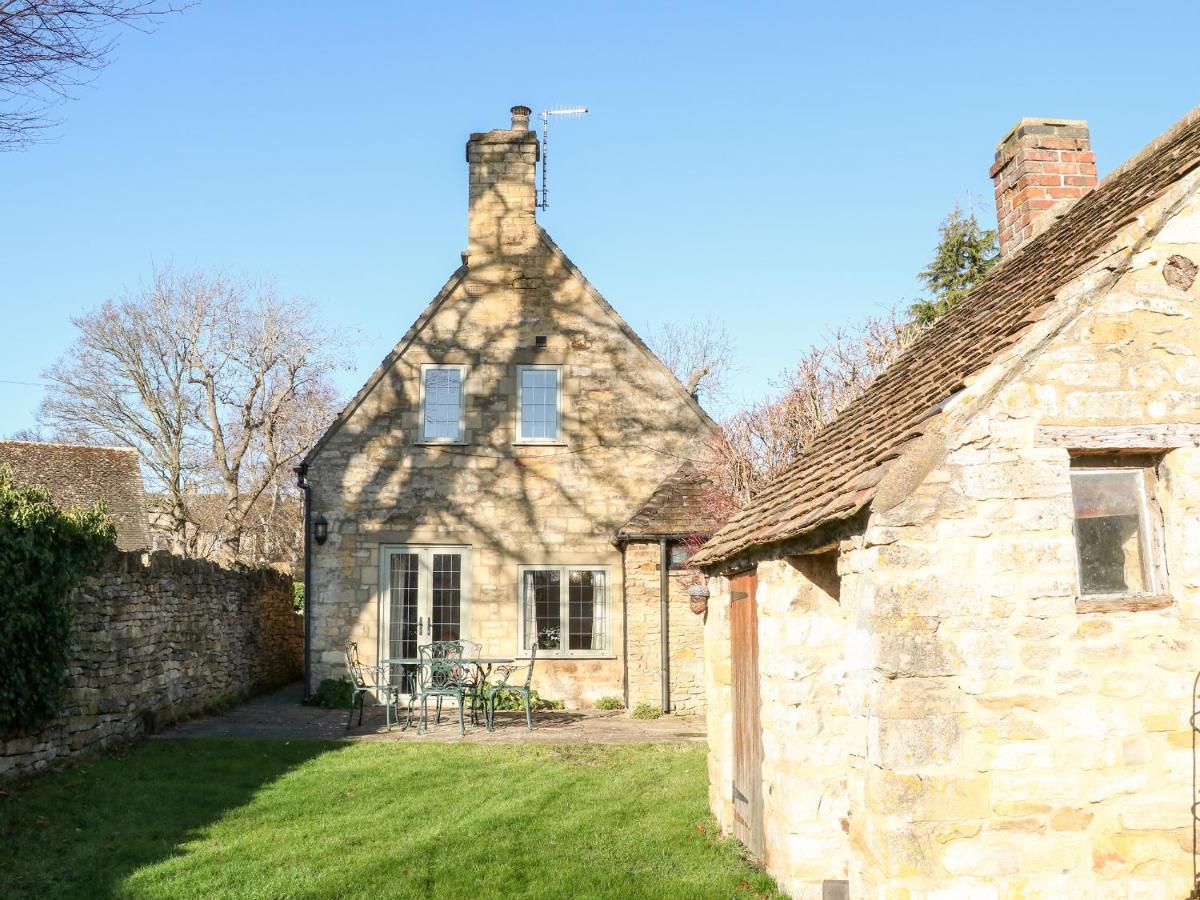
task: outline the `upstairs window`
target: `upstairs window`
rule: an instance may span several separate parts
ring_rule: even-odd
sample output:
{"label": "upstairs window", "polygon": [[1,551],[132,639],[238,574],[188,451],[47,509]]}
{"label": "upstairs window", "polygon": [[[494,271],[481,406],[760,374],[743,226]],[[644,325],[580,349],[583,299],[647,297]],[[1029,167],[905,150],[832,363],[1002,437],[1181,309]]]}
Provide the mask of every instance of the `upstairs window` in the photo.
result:
{"label": "upstairs window", "polygon": [[1082,457],[1073,462],[1070,476],[1074,509],[1074,532],[1078,565],[1078,583],[1081,597],[1094,599],[1154,596],[1166,593],[1160,538],[1161,517],[1154,499],[1154,468],[1150,461],[1132,457],[1104,459]]}
{"label": "upstairs window", "polygon": [[453,365],[422,365],[421,413],[421,443],[460,443],[464,441],[463,390],[465,367]]}
{"label": "upstairs window", "polygon": [[559,366],[518,366],[518,415],[517,438],[519,442],[546,443],[556,443],[561,441],[561,372]]}

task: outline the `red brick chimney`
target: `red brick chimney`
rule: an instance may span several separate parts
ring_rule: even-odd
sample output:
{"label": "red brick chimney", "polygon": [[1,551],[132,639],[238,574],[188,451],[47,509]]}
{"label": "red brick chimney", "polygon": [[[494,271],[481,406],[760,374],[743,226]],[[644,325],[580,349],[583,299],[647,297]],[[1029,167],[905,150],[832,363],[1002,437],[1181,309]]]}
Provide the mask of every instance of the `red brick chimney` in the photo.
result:
{"label": "red brick chimney", "polygon": [[1097,184],[1095,157],[1091,150],[1087,121],[1043,118],[1022,118],[997,145],[995,160],[990,172],[995,187],[1000,253],[1005,257],[1043,231]]}

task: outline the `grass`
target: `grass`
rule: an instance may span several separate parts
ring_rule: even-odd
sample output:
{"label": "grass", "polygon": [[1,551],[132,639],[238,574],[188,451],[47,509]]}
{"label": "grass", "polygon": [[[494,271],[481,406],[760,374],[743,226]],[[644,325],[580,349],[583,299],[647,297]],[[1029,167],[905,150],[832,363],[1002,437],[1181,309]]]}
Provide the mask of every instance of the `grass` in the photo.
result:
{"label": "grass", "polygon": [[707,811],[704,748],[679,745],[601,746],[492,746],[230,740],[151,741],[123,755],[103,757],[0,794],[0,897],[175,898],[254,897],[687,898],[778,897],[769,878],[745,864],[734,842],[719,839]]}

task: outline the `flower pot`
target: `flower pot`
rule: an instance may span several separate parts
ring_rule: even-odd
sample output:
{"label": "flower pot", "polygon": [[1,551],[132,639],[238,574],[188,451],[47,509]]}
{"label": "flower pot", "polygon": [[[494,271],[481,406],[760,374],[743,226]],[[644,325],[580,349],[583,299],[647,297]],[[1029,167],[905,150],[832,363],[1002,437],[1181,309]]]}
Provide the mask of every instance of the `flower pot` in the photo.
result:
{"label": "flower pot", "polygon": [[697,615],[702,615],[708,610],[708,596],[690,596],[689,605],[692,612]]}

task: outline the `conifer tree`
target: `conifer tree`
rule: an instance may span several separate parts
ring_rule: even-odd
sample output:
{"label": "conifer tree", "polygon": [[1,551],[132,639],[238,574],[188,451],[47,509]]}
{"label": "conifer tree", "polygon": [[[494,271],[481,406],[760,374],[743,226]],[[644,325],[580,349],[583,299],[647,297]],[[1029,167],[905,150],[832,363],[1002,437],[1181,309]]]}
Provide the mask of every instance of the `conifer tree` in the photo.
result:
{"label": "conifer tree", "polygon": [[957,204],[939,226],[940,238],[933,258],[918,276],[925,286],[928,297],[913,304],[909,309],[915,324],[922,326],[931,324],[947,311],[977,282],[986,274],[998,258],[997,235],[995,230],[981,228],[973,212],[964,213]]}

